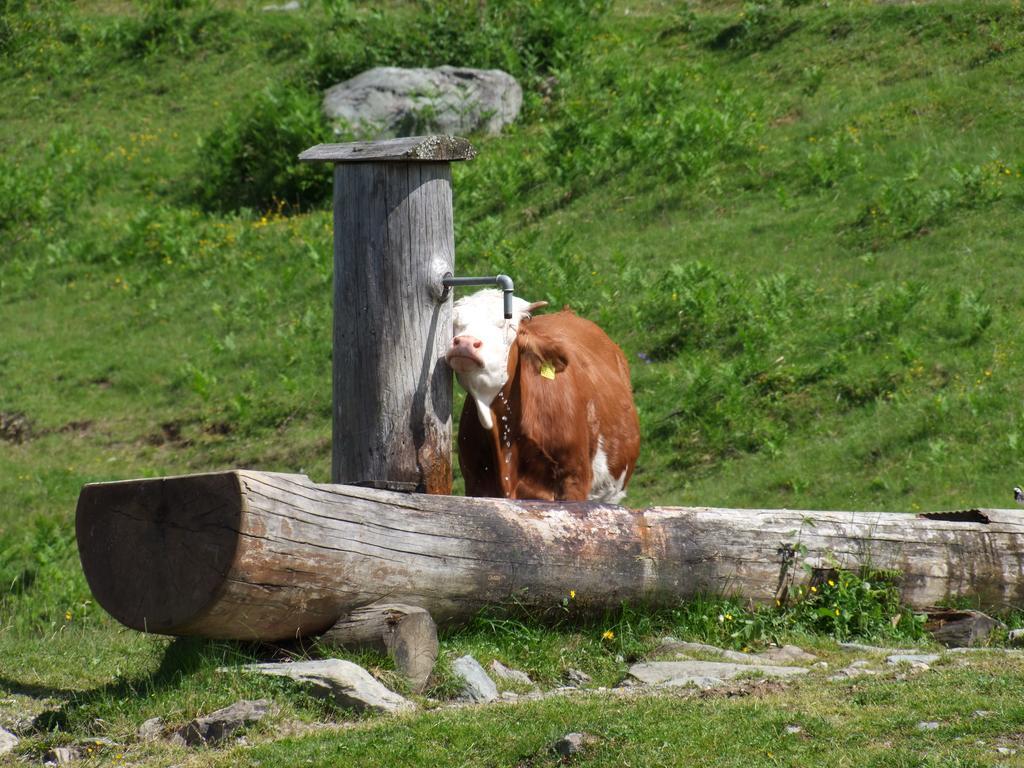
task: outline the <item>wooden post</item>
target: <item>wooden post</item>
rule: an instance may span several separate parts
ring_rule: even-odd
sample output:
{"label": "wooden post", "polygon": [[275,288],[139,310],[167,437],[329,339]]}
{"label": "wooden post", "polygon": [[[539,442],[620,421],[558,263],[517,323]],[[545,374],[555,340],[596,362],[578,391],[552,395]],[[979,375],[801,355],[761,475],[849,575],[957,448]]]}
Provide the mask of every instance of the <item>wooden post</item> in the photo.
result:
{"label": "wooden post", "polygon": [[450,162],[474,158],[476,152],[466,139],[434,136],[316,146],[299,155],[301,161],[334,163],[334,286],[332,482],[365,484],[437,494],[450,494],[452,481],[451,458],[452,378],[443,358],[451,328],[451,299],[441,300],[443,274],[454,271],[454,244]]}

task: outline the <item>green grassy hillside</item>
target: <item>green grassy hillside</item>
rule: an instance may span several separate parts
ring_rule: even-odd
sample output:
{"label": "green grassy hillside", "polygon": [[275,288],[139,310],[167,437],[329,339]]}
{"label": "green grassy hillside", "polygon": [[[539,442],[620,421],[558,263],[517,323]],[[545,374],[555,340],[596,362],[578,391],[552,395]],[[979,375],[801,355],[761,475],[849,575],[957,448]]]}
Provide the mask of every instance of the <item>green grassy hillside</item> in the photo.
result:
{"label": "green grassy hillside", "polygon": [[[510,273],[524,298],[568,305],[604,326],[630,358],[645,444],[627,503],[893,510],[1011,505],[1013,485],[1024,480],[1024,407],[1017,361],[1024,358],[1024,298],[1018,234],[1024,224],[1024,135],[1022,131],[1024,15],[1019,2],[931,3],[775,0],[758,3],[570,0],[365,3],[310,0],[300,13],[263,13],[261,1],[0,0],[0,645],[0,687],[74,697],[73,728],[99,716],[122,736],[152,713],[182,717],[240,693],[211,673],[218,663],[257,651],[145,638],[121,631],[91,603],[74,548],[73,510],[83,482],[245,467],[329,477],[331,225],[328,172],[294,162],[299,150],[335,137],[318,110],[320,89],[372,66],[457,64],[505,68],[525,86],[520,122],[499,138],[473,137],[481,156],[455,169],[456,261],[462,274]],[[309,714],[319,706],[292,694],[292,710]]]}

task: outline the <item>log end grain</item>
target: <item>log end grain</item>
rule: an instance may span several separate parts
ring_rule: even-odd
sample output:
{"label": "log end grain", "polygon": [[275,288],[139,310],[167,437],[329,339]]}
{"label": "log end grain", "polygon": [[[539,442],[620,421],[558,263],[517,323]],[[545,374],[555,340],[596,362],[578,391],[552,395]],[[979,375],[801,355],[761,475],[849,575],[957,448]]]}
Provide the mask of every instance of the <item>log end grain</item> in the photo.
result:
{"label": "log end grain", "polygon": [[239,539],[239,523],[244,508],[238,478],[234,472],[85,485],[80,495],[76,515],[76,533],[81,562],[88,584],[98,603],[120,622],[136,630],[165,634],[186,634],[188,625],[216,603],[233,562]]}

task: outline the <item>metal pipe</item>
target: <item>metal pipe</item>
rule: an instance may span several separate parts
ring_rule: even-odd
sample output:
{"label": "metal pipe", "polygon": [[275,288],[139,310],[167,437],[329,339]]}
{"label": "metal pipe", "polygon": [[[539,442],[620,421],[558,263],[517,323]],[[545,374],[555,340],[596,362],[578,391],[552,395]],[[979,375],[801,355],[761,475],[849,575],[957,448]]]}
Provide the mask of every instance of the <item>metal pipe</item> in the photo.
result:
{"label": "metal pipe", "polygon": [[514,284],[512,278],[501,273],[495,276],[477,277],[456,277],[447,272],[442,279],[442,284],[446,289],[446,293],[442,296],[442,300],[447,297],[447,290],[456,287],[481,286],[495,285],[503,291],[503,306],[505,319],[511,319],[513,312],[513,300]]}

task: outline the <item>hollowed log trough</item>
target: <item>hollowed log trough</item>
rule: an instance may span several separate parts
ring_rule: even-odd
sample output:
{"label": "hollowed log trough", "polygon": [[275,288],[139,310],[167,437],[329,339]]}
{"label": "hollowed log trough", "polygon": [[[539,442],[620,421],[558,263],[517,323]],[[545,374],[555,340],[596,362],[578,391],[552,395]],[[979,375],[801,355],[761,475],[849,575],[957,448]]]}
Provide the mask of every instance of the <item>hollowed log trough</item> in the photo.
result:
{"label": "hollowed log trough", "polygon": [[638,510],[603,504],[530,502],[399,493],[355,486],[314,484],[306,476],[249,471],[228,472],[86,485],[77,508],[78,545],[85,575],[98,603],[123,624],[145,632],[242,640],[279,641],[323,632],[353,611],[380,602],[424,607],[439,622],[467,619],[484,606],[513,601],[542,608],[557,606],[573,589],[580,610],[600,611],[626,604],[651,607],[672,604],[698,594],[734,595],[760,602],[774,601],[795,584],[836,568],[899,570],[903,600],[916,609],[967,596],[981,608],[1024,606],[1024,514],[1006,509],[930,515],[660,507]]}

